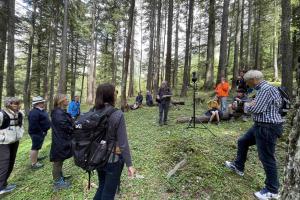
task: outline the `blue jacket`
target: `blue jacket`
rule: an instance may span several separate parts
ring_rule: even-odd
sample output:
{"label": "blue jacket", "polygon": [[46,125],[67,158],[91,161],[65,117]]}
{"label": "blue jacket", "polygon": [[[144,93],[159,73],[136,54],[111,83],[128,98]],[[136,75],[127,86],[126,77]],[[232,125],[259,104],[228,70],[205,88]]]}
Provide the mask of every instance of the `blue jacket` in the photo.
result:
{"label": "blue jacket", "polygon": [[49,130],[51,125],[50,122],[49,117],[47,112],[38,108],[33,108],[29,113],[28,119],[29,123],[29,126],[28,131],[30,135],[43,135]]}
{"label": "blue jacket", "polygon": [[73,118],[79,116],[80,114],[80,102],[75,102],[73,99],[69,104],[67,112],[68,112]]}

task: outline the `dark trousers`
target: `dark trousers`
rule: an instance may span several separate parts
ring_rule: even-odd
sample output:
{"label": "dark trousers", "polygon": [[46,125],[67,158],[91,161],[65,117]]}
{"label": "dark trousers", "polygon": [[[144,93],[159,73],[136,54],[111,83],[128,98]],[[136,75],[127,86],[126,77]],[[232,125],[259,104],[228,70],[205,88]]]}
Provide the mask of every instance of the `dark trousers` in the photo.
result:
{"label": "dark trousers", "polygon": [[266,187],[270,192],[274,193],[278,193],[279,186],[279,182],[277,172],[277,168],[275,154],[275,150],[277,138],[281,136],[282,132],[282,124],[273,124],[259,123],[255,123],[245,134],[238,139],[238,145],[237,156],[235,162],[236,167],[241,171],[244,171],[245,163],[247,158],[247,154],[249,147],[256,144],[259,158],[262,163],[266,176],[265,183]]}
{"label": "dark trousers", "polygon": [[5,188],[7,185],[7,181],[13,169],[15,161],[18,148],[19,144],[18,140],[17,142],[9,144],[0,144],[0,190]]}
{"label": "dark trousers", "polygon": [[108,163],[105,168],[101,170],[97,170],[99,182],[99,187],[95,195],[94,200],[114,200],[115,195],[118,187],[120,184],[120,179],[122,172],[124,164],[124,161],[120,160],[118,162],[114,163]]}
{"label": "dark trousers", "polygon": [[169,107],[170,102],[166,102],[164,103],[160,103],[159,106],[159,123],[167,122]]}
{"label": "dark trousers", "polygon": [[62,169],[63,165],[63,161],[55,161],[57,162],[53,162],[53,166],[52,173],[54,182],[55,181],[59,181],[61,177],[63,177]]}

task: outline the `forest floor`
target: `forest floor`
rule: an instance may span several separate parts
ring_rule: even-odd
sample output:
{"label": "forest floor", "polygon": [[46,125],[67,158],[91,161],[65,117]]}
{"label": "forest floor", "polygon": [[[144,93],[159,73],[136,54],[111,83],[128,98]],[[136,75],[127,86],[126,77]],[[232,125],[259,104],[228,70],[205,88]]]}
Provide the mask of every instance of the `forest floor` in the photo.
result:
{"label": "forest floor", "polygon": [[[213,124],[207,126],[212,130],[216,137],[211,134],[200,125],[195,129],[186,129],[187,124],[176,124],[176,118],[180,116],[190,116],[192,112],[192,105],[191,101],[186,101],[186,106],[171,107],[168,126],[158,126],[158,107],[147,107],[126,113],[127,128],[134,165],[137,170],[138,176],[131,179],[127,177],[127,171],[124,167],[121,185],[121,192],[117,199],[133,200],[138,199],[153,200],[176,199],[180,200],[187,199],[231,199],[242,200],[253,199],[253,192],[261,189],[264,185],[264,171],[258,158],[255,146],[250,148],[248,160],[245,171],[245,176],[241,178],[224,167],[225,160],[232,160],[236,154],[236,144],[238,137],[242,134],[251,126],[252,122],[243,122],[239,120],[232,122],[223,122],[218,126]],[[17,189],[10,194],[1,197],[6,200],[39,200],[43,199],[50,200],[73,200],[93,199],[98,184],[96,172],[92,178],[93,187],[89,192],[87,188],[88,176],[84,171],[75,166],[72,159],[67,160],[64,165],[64,173],[71,176],[72,185],[71,189],[58,192],[54,192],[52,188],[52,166],[49,160],[44,161],[46,167],[32,172],[29,166],[29,151],[32,144],[27,133],[21,141],[14,170],[8,182],[17,184]],[[278,143],[277,150],[280,177],[282,183],[282,177],[285,155],[285,140],[281,139]],[[166,177],[168,172],[187,155],[187,164],[168,180]],[[51,140],[51,133],[49,132],[40,155],[49,155]],[[197,115],[204,113],[206,104],[197,107]],[[88,110],[85,105],[83,110]]]}

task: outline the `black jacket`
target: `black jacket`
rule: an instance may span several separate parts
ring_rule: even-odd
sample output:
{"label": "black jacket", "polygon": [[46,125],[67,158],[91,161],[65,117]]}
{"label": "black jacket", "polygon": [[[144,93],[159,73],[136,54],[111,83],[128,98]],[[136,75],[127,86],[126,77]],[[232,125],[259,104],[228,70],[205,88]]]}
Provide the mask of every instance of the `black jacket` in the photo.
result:
{"label": "black jacket", "polygon": [[51,162],[56,161],[63,161],[68,158],[72,157],[71,144],[73,129],[73,125],[74,123],[72,118],[70,114],[67,113],[67,112],[60,108],[57,108],[52,111],[51,115],[52,125],[52,141],[50,153],[50,160]]}
{"label": "black jacket", "polygon": [[51,125],[50,122],[48,114],[46,111],[38,109],[39,108],[33,108],[29,113],[28,118],[29,126],[28,131],[30,135],[44,135],[49,130]]}

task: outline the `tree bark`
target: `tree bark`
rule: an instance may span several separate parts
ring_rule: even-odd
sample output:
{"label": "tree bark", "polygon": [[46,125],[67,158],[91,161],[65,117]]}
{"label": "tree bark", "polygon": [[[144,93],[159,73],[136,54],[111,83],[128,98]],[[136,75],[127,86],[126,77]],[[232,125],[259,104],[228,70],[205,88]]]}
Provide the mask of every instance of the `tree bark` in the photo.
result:
{"label": "tree bark", "polygon": [[154,93],[153,95],[155,98],[158,92],[159,84],[160,60],[160,52],[161,44],[160,46],[161,30],[161,16],[162,0],[156,0],[158,1],[157,10],[158,14],[157,15],[156,35],[156,42],[155,61],[154,78]]}
{"label": "tree bark", "polygon": [[134,95],[134,74],[135,70],[133,69],[135,69],[134,56],[135,56],[134,51],[135,42],[134,38],[135,32],[135,16],[133,19],[132,31],[131,46],[130,63],[130,71],[129,84],[128,93],[128,97],[133,97]]}
{"label": "tree bark", "polygon": [[[25,111],[26,115],[28,115],[30,108],[30,103],[31,89],[31,85],[30,80],[31,82],[32,66],[32,52],[35,34],[35,28],[36,10],[36,1],[34,0],[33,3],[33,10],[31,18],[31,29],[28,47],[28,51],[26,67],[26,72],[24,86],[23,94],[24,106]],[[41,77],[36,77],[39,78]]]}
{"label": "tree bark", "polygon": [[155,20],[156,4],[156,0],[152,0],[150,1],[151,7],[150,23],[149,27],[150,29],[149,54],[148,69],[147,76],[147,80],[146,89],[151,91],[152,89],[153,72],[154,59],[154,42],[155,24]]}
{"label": "tree bark", "polygon": [[165,81],[169,82],[168,83],[168,84],[171,83],[171,70],[172,60],[171,56],[172,52],[172,32],[173,14],[173,0],[169,0],[168,11],[168,23],[167,40],[167,50],[166,57],[165,74]]}
{"label": "tree bark", "polygon": [[121,109],[124,110],[125,110],[126,104],[127,103],[126,94],[127,79],[128,73],[128,68],[130,56],[130,49],[132,34],[133,20],[134,16],[135,0],[131,0],[129,11],[129,16],[128,29],[128,33],[126,41],[126,49],[125,58],[125,62],[122,74],[121,94]]}
{"label": "tree bark", "polygon": [[282,83],[281,85],[286,88],[289,95],[292,96],[293,84],[293,80],[292,59],[292,47],[290,39],[290,31],[291,11],[291,1],[289,0],[281,0],[282,13],[281,26],[281,45],[282,65]]}
{"label": "tree bark", "polygon": [[239,57],[240,39],[240,32],[241,12],[241,0],[236,0],[236,6],[237,10],[236,19],[235,36],[234,56],[233,76],[232,83],[232,87],[233,89],[236,85],[236,81],[239,73]]}
{"label": "tree bark", "polygon": [[224,0],[223,8],[222,21],[221,33],[220,52],[219,62],[218,71],[217,82],[220,82],[221,78],[221,77],[225,77],[225,70],[227,62],[227,56],[228,30],[228,24],[229,10],[229,6],[230,0]]}
{"label": "tree bark", "polygon": [[175,44],[174,61],[174,65],[173,82],[173,91],[177,94],[178,75],[179,61],[179,18],[180,8],[180,4],[181,3],[177,2],[176,15],[176,20],[175,37]]}
{"label": "tree bark", "polygon": [[256,12],[259,12],[257,13],[256,26],[256,34],[255,51],[255,60],[254,69],[259,69],[261,68],[260,63],[260,56],[261,58],[260,51],[261,51],[260,48],[260,44],[261,40],[260,42],[261,29],[260,31],[261,27],[261,15],[262,9],[261,11],[261,6],[258,4],[256,7]]}
{"label": "tree bark", "polygon": [[215,0],[210,0],[209,3],[209,19],[208,32],[207,49],[206,68],[205,78],[204,89],[208,90],[213,88],[214,86],[214,57],[215,37]]}
{"label": "tree bark", "polygon": [[93,0],[93,4],[91,12],[92,23],[91,21],[92,26],[91,33],[90,48],[89,59],[90,61],[88,74],[87,83],[87,96],[86,103],[91,105],[92,104],[94,100],[95,87],[94,73],[95,75],[95,59],[94,61],[95,53],[95,41],[96,39],[95,26],[96,6],[96,0]]}
{"label": "tree bark", "polygon": [[60,69],[60,76],[58,86],[58,92],[61,93],[65,94],[66,93],[67,85],[66,79],[67,65],[67,40],[68,22],[68,8],[69,0],[64,0],[64,18],[63,22],[62,41],[62,48],[61,52]]}
{"label": "tree bark", "polygon": [[8,0],[0,0],[0,28],[1,26],[0,33],[0,107],[2,107],[2,100],[3,90],[4,74],[5,56],[6,52],[7,34],[8,16]]}
{"label": "tree bark", "polygon": [[188,21],[186,31],[186,41],[185,54],[184,65],[183,82],[180,96],[183,97],[187,95],[187,91],[189,84],[189,78],[188,80],[189,72],[189,64],[190,46],[190,39],[192,26],[193,10],[194,4],[194,0],[189,0],[189,9]]}
{"label": "tree bark", "polygon": [[240,26],[241,26],[240,29],[240,50],[239,52],[240,54],[239,57],[240,55],[239,62],[240,60],[239,69],[244,69],[244,64],[245,66],[244,59],[244,14],[245,4],[245,0],[242,0],[241,9],[240,13],[241,11]]}
{"label": "tree bark", "polygon": [[85,51],[84,60],[83,67],[82,76],[81,85],[80,98],[80,102],[82,102],[82,99],[84,87],[84,82],[86,67],[86,63],[88,55],[87,56],[88,50],[88,46],[86,43]]}
{"label": "tree bark", "polygon": [[251,51],[252,35],[252,14],[253,0],[248,0],[248,33],[247,50],[246,56],[247,58],[247,62],[245,66],[245,70],[247,70],[251,68]]}
{"label": "tree bark", "polygon": [[273,33],[274,31],[273,40],[273,58],[274,74],[274,80],[277,81],[278,81],[279,77],[278,72],[278,61],[277,63],[278,55],[278,48],[277,50],[278,45],[277,30],[277,17],[278,13],[277,4],[275,0],[274,3],[274,26]]}
{"label": "tree bark", "polygon": [[9,15],[8,19],[7,38],[7,67],[6,86],[6,90],[7,96],[15,96],[15,68],[14,64],[15,60],[15,49],[14,51],[15,45],[15,0],[9,0],[9,5],[8,3],[9,12],[8,10]]}

